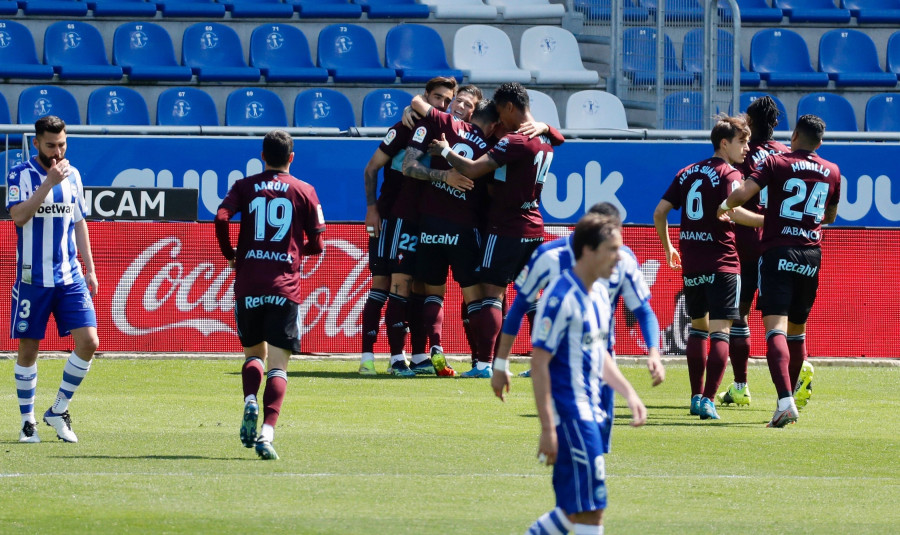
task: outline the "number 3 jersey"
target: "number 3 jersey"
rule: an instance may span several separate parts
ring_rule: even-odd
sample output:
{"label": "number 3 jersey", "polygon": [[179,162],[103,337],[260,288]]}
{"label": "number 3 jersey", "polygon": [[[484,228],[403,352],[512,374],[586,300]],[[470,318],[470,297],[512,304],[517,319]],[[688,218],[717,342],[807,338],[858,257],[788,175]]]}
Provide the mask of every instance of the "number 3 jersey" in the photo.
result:
{"label": "number 3 jersey", "polygon": [[[228,219],[238,212],[241,218],[235,261],[236,276],[234,289],[235,297],[279,295],[298,303],[302,300],[300,284],[302,276],[300,272],[305,233],[309,241],[326,228],[321,206],[314,188],[286,173],[275,171],[266,171],[241,179],[234,184],[219,207],[219,212],[225,211]],[[225,238],[217,226],[217,237],[223,250],[230,249],[230,244],[222,243]]]}
{"label": "number 3 jersey", "polygon": [[[22,227],[16,227],[17,237],[17,280],[37,286],[50,287],[58,285],[68,285],[83,277],[74,239],[74,224],[84,219],[85,212],[83,186],[79,172],[70,166],[71,175],[53,188],[43,201],[34,216]],[[33,158],[12,168],[7,178],[7,193],[6,206],[7,210],[31,197],[47,177],[47,171]]]}
{"label": "number 3 jersey", "polygon": [[809,151],[800,150],[788,153],[769,156],[748,178],[754,181],[762,188],[768,187],[768,200],[763,227],[762,250],[780,246],[818,246],[821,239],[821,224],[827,207],[838,204],[840,196],[840,171],[836,165]]}

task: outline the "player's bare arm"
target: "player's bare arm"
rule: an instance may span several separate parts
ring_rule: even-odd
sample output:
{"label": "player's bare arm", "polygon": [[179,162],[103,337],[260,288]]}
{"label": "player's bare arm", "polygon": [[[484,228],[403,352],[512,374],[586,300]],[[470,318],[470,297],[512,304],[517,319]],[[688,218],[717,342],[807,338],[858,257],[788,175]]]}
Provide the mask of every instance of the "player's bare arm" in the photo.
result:
{"label": "player's bare arm", "polygon": [[552,412],[551,384],[549,370],[549,363],[553,355],[541,348],[534,348],[532,355],[532,377],[533,389],[541,430],[538,449],[538,459],[544,459],[547,465],[555,464],[558,451],[558,440]]}
{"label": "player's bare arm", "polygon": [[719,207],[717,211],[717,216],[721,218],[722,214],[733,208],[741,206],[760,191],[760,185],[754,180],[745,180],[742,185],[733,191],[728,197]]}
{"label": "player's bare arm", "polygon": [[659,203],[654,212],[654,223],[657,233],[666,255],[667,263],[671,269],[681,269],[681,261],[679,252],[673,246],[670,239],[668,231],[668,222],[667,220],[668,214],[674,207],[670,202],[663,199]]}
{"label": "player's bare arm", "polygon": [[725,212],[720,216],[719,220],[729,220],[744,226],[753,227],[762,227],[764,222],[764,218],[763,214],[759,214],[749,211],[742,207],[737,207]]}
{"label": "player's bare arm", "polygon": [[381,217],[376,208],[378,174],[379,170],[389,163],[390,157],[379,148],[375,152],[367,164],[364,170],[364,182],[366,198],[367,210],[365,218],[366,229],[370,236],[377,237],[380,235],[381,225]]}
{"label": "player's bare arm", "polygon": [[479,159],[474,161],[458,154],[451,150],[443,134],[441,140],[433,140],[429,147],[429,151],[432,155],[436,154],[445,158],[452,167],[467,177],[476,178],[480,177],[497,169],[500,166],[495,161],[486,154],[482,155]]}
{"label": "player's bare arm", "polygon": [[605,356],[603,372],[603,380],[616,392],[624,397],[632,413],[632,421],[630,425],[637,427],[642,425],[646,422],[647,412],[646,408],[634,389],[621,372],[616,365],[616,364],[608,352]]}
{"label": "player's bare arm", "polygon": [[34,217],[44,200],[54,187],[59,184],[70,175],[71,171],[68,159],[63,159],[57,162],[54,158],[51,166],[47,171],[47,177],[28,199],[13,206],[10,210],[10,217],[18,227],[22,227]]}
{"label": "player's bare arm", "polygon": [[427,102],[423,95],[417,95],[411,100],[410,106],[411,110],[416,114],[421,117],[426,117],[429,115],[432,105]]}
{"label": "player's bare arm", "polygon": [[92,296],[97,295],[99,286],[94,264],[88,230],[86,221],[82,219],[74,224],[74,235],[77,249],[82,259],[85,270],[85,280],[88,286],[89,291]]}
{"label": "player's bare arm", "polygon": [[825,213],[822,222],[824,224],[829,224],[833,223],[836,219],[837,214],[838,210],[838,205],[834,204],[826,207]]}
{"label": "player's bare arm", "polygon": [[415,148],[409,147],[405,155],[403,165],[403,171],[404,175],[421,180],[436,182],[446,183],[451,186],[462,191],[471,190],[474,186],[474,182],[461,174],[453,170],[435,170],[425,166],[420,160],[425,154],[421,151]]}

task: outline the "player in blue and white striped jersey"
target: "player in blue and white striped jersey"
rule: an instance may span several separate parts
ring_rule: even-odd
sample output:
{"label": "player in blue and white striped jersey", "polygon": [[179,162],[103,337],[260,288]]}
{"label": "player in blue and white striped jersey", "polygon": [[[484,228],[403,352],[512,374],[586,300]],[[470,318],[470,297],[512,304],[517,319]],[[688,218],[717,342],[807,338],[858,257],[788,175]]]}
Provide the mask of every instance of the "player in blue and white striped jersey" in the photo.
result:
{"label": "player in blue and white striped jersey", "polygon": [[[68,413],[69,401],[87,373],[98,343],[96,318],[92,298],[98,288],[85,216],[84,197],[80,174],[66,158],[66,124],[56,116],[46,116],[36,121],[33,142],[37,154],[28,161],[14,167],[8,175],[6,207],[17,228],[17,272],[12,294],[10,337],[19,340],[17,361],[14,370],[22,423],[20,442],[40,442],[35,428],[34,401],[37,378],[37,359],[40,342],[44,337],[50,314],[55,318],[60,336],[72,334],[75,346],[64,368],[62,382],[53,406],[44,413],[43,420],[56,430],[58,438],[66,442],[77,442]],[[86,277],[77,258],[79,251],[85,264]]]}
{"label": "player in blue and white striped jersey", "polygon": [[567,532],[574,529],[575,533],[602,533],[602,516],[607,504],[605,477],[603,425],[610,418],[604,411],[601,385],[606,384],[624,397],[632,413],[632,426],[639,426],[646,422],[646,408],[607,350],[612,320],[609,296],[597,282],[599,278],[609,278],[618,260],[618,250],[622,243],[620,222],[589,212],[578,221],[573,234],[572,248],[575,259],[574,266],[549,283],[537,312],[533,336],[532,375],[534,395],[541,428],[538,456],[541,461],[554,466],[553,485],[556,496],[556,507],[535,521],[527,533],[532,534]]}

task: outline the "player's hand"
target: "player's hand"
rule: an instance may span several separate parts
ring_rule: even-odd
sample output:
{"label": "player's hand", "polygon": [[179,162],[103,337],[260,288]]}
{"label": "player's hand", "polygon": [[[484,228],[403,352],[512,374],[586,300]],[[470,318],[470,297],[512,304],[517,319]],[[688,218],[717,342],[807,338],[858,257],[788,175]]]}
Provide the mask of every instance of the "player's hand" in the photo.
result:
{"label": "player's hand", "polygon": [[439,156],[443,150],[445,148],[449,147],[449,143],[447,142],[444,134],[442,134],[440,140],[435,139],[430,143],[429,148],[429,154]]}
{"label": "player's hand", "polygon": [[530,138],[549,132],[549,125],[545,123],[536,121],[527,121],[529,122],[523,123],[517,131],[517,133],[528,136]]}
{"label": "player's hand", "polygon": [[627,402],[632,414],[632,420],[630,424],[631,426],[636,427],[642,426],[646,423],[647,415],[647,409],[636,393],[632,393],[627,399]]}
{"label": "player's hand", "polygon": [[682,264],[679,252],[674,249],[672,249],[666,252],[667,259],[667,263],[670,268],[675,270],[679,270],[682,268]]}
{"label": "player's hand", "polygon": [[367,234],[373,238],[379,238],[381,227],[381,218],[375,205],[367,206],[367,212],[365,218],[365,223]]}
{"label": "player's hand", "polygon": [[733,210],[724,211],[720,206],[717,210],[717,217],[720,221],[727,222],[732,222],[730,215],[734,213]]}
{"label": "player's hand", "polygon": [[657,386],[665,380],[665,369],[658,352],[655,348],[650,351],[647,363],[648,370],[650,374],[652,382],[652,386]]}
{"label": "player's hand", "polygon": [[474,182],[454,169],[450,169],[446,177],[445,183],[461,191],[468,191],[474,189]]}
{"label": "player's hand", "polygon": [[412,129],[416,123],[421,117],[413,110],[411,106],[406,106],[403,112],[402,118],[402,122],[405,127]]}
{"label": "player's hand", "polygon": [[539,461],[548,466],[554,465],[557,459],[558,447],[558,439],[555,429],[546,430],[541,432],[539,440],[538,454],[537,454]]}
{"label": "player's hand", "polygon": [[71,174],[71,168],[67,159],[58,160],[52,158],[50,167],[47,174],[47,177],[54,186],[59,184]]}
{"label": "player's hand", "polygon": [[491,380],[491,387],[497,397],[503,402],[505,402],[505,394],[510,392],[511,374],[505,370],[503,371],[495,370]]}
{"label": "player's hand", "polygon": [[99,287],[98,280],[94,272],[86,272],[85,279],[91,296],[94,297],[98,294]]}

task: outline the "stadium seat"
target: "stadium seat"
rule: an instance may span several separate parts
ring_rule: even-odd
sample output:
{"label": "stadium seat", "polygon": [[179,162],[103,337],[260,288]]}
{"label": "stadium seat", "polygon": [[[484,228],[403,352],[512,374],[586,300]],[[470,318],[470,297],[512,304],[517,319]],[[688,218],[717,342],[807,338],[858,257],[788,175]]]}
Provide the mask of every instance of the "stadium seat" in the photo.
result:
{"label": "stadium seat", "polygon": [[310,127],[337,128],[344,131],[356,125],[355,117],[352,106],[348,98],[340,92],[330,89],[322,89],[314,88],[299,93],[295,99],[294,108],[294,127]]}
{"label": "stadium seat", "polygon": [[259,88],[242,88],[233,91],[228,96],[226,101],[225,120],[225,126],[274,127],[288,127],[287,117],[284,105],[279,96],[270,90]]}
{"label": "stadium seat", "polygon": [[317,52],[317,65],[326,69],[336,82],[393,83],[397,75],[395,70],[386,68],[381,63],[378,56],[378,49],[373,36],[368,30],[361,26],[350,24],[333,24],[323,28],[318,35]]}
{"label": "stadium seat", "polygon": [[896,24],[900,23],[900,0],[842,0],[840,5],[844,8],[849,10],[852,16],[856,18],[857,23],[862,24],[874,23],[877,24]]}
{"label": "stadium seat", "polygon": [[900,77],[900,31],[894,33],[889,37],[887,45],[886,62],[887,70]]}
{"label": "stadium seat", "polygon": [[194,76],[190,67],[179,65],[176,59],[173,43],[169,34],[162,26],[147,22],[124,23],[115,29],[113,43],[113,63],[121,67],[131,81],[189,81]]}
{"label": "stadium seat", "polygon": [[558,110],[554,100],[548,94],[532,89],[528,89],[529,103],[530,112],[536,121],[543,122],[558,129],[561,128]]}
{"label": "stadium seat", "polygon": [[362,14],[362,6],[357,4],[351,4],[346,0],[290,0],[298,14],[300,18],[360,18]]}
{"label": "stadium seat", "polygon": [[[583,13],[586,19],[598,21],[609,21],[612,17],[612,0],[574,0],[573,6],[575,11]],[[639,6],[637,0],[623,0],[624,3],[623,14],[624,21],[641,23],[647,21],[650,16],[648,8]]]}
{"label": "stadium seat", "polygon": [[87,15],[88,9],[88,4],[79,0],[30,0],[24,1],[20,0],[19,4],[26,16],[44,16],[59,17],[82,16]]}
{"label": "stadium seat", "polygon": [[76,125],[81,124],[79,109],[75,97],[68,91],[61,86],[35,86],[27,88],[20,93],[18,103],[18,114],[17,123],[23,125],[32,124],[41,117],[52,114],[59,117],[68,124]]}
{"label": "stadium seat", "polygon": [[409,105],[412,97],[408,92],[396,89],[377,89],[365,95],[362,106],[362,117],[361,126],[366,127],[390,127],[401,119],[404,108]]}
{"label": "stadium seat", "polygon": [[[788,116],[784,104],[774,95],[761,92],[748,92],[741,94],[739,99],[740,113],[744,113],[752,102],[763,96],[768,96],[772,98],[775,103],[779,113],[778,118],[778,125],[773,129],[779,131],[790,131]],[[729,114],[733,114],[731,107],[729,107]]]}
{"label": "stadium seat", "polygon": [[[703,20],[703,7],[698,0],[664,0],[665,14],[665,20],[671,22],[698,22]],[[641,0],[641,5],[649,10],[651,17],[655,17],[658,9],[658,4],[659,0]]]}
{"label": "stadium seat", "polygon": [[825,87],[828,83],[828,74],[815,71],[811,64],[808,48],[803,38],[795,32],[785,29],[765,29],[757,32],[751,40],[750,61],[750,71],[758,72],[763,80],[770,86],[818,86]]}
{"label": "stadium seat", "polygon": [[157,102],[157,124],[167,126],[219,126],[219,121],[215,103],[210,95],[200,89],[188,87],[175,87],[163,91],[159,96]]}
{"label": "stadium seat", "polygon": [[34,41],[31,32],[26,26],[11,20],[2,20],[0,24],[0,78],[52,79],[54,73],[52,66],[41,64],[38,60]]}
{"label": "stadium seat", "polygon": [[140,93],[130,88],[117,86],[96,88],[89,96],[87,110],[87,124],[92,125],[149,125],[150,123],[147,105]]}
{"label": "stadium seat", "polygon": [[144,0],[89,0],[88,6],[92,11],[93,16],[97,17],[114,16],[125,16],[130,17],[153,18],[156,14],[157,10],[157,6],[155,2],[147,2]]}
{"label": "stadium seat", "polygon": [[224,18],[226,11],[226,5],[219,3],[215,3],[215,0],[156,0],[158,6],[164,17],[169,17],[216,18]]}
{"label": "stadium seat", "polygon": [[441,19],[445,18],[458,19],[487,19],[491,20],[496,19],[498,14],[495,6],[490,6],[486,5],[480,0],[420,0],[421,3],[429,5],[435,17]]}
{"label": "stadium seat", "polygon": [[817,22],[831,24],[845,24],[849,22],[851,17],[849,10],[836,7],[833,0],[773,0],[773,7],[780,8],[786,16],[788,16],[791,23]]}
{"label": "stadium seat", "polygon": [[549,0],[486,0],[486,5],[495,6],[499,14],[506,20],[528,19],[535,18],[562,18],[565,14],[565,6],[561,4],[551,4]]}
{"label": "stadium seat", "polygon": [[460,83],[463,79],[463,72],[450,67],[446,59],[446,53],[442,39],[436,30],[428,26],[416,24],[402,24],[393,27],[387,33],[385,45],[386,67],[396,70],[403,83],[420,82],[425,82],[437,76],[453,77]]}
{"label": "stadium seat", "polygon": [[[684,38],[682,59],[684,71],[694,74],[699,81],[704,65],[704,28],[697,28],[688,32]],[[734,46],[732,34],[725,30],[719,29],[717,43],[717,85],[730,86],[732,82]],[[760,77],[758,73],[747,71],[744,65],[742,56],[740,62],[740,86],[760,86]]]}
{"label": "stadium seat", "polygon": [[511,43],[506,33],[498,28],[486,25],[470,25],[459,28],[456,32],[454,38],[453,59],[454,67],[463,71],[471,83],[493,83],[514,82],[529,83],[532,77],[531,72],[520,68],[516,65]]}
{"label": "stadium seat", "polygon": [[106,53],[106,48],[100,33],[96,28],[87,23],[74,21],[59,21],[47,27],[44,37],[44,63],[52,66],[61,80],[87,79],[92,80],[117,80],[122,78],[122,69],[109,63]]}
{"label": "stadium seat", "polygon": [[[623,38],[623,68],[626,76],[634,85],[652,85],[656,83],[656,77],[657,61],[656,56],[657,44],[657,33],[655,28],[647,27],[626,28]],[[664,83],[668,85],[692,85],[695,75],[683,71],[679,66],[671,39],[666,34],[664,44],[665,57],[664,66]]]}
{"label": "stadium seat", "polygon": [[873,96],[868,100],[865,111],[865,131],[894,132],[900,132],[900,94],[878,94]]}
{"label": "stadium seat", "polygon": [[663,128],[669,130],[701,130],[705,129],[702,114],[702,93],[694,91],[683,91],[673,93],[666,96],[664,100],[664,119]]}
{"label": "stadium seat", "polygon": [[878,53],[874,43],[870,37],[862,32],[848,28],[831,30],[822,35],[819,44],[819,70],[829,74],[829,78],[835,81],[836,86],[883,86],[892,87],[897,84],[897,76],[892,73],[884,72],[879,65]]}
{"label": "stadium seat", "polygon": [[597,90],[586,90],[573,93],[568,99],[566,109],[566,129],[628,129],[624,105],[614,94]]}
{"label": "stadium seat", "polygon": [[520,43],[520,64],[523,69],[530,70],[537,84],[598,84],[599,78],[597,71],[586,69],[583,65],[578,44],[573,34],[567,30],[554,26],[535,26],[523,31]]}
{"label": "stadium seat", "polygon": [[366,12],[369,19],[388,18],[428,18],[430,14],[430,10],[428,6],[416,2],[416,0],[355,0],[355,3],[360,5],[365,13]]}
{"label": "stadium seat", "polygon": [[[736,0],[740,10],[741,20],[742,23],[780,23],[784,16],[781,9],[770,7],[766,0]],[[733,19],[728,3],[723,0],[719,0],[718,5],[718,11],[723,20],[729,22]]]}
{"label": "stadium seat", "polygon": [[[1,152],[0,153],[0,166],[3,166],[4,170],[4,175],[13,167],[22,163],[26,160],[22,149],[11,149]],[[5,144],[0,144],[0,148],[5,147]]]}
{"label": "stadium seat", "polygon": [[0,15],[17,15],[19,7],[17,0],[0,0]]}
{"label": "stadium seat", "polygon": [[825,121],[827,130],[831,132],[838,131],[858,131],[856,117],[852,106],[846,98],[834,93],[813,93],[804,96],[798,101],[797,110],[797,117],[809,114],[817,115]]}
{"label": "stadium seat", "polygon": [[312,62],[308,42],[305,36],[298,27],[285,24],[266,24],[253,29],[250,41],[250,64],[261,71],[267,82],[327,82],[328,74],[327,69],[316,67]]}
{"label": "stadium seat", "polygon": [[294,11],[293,5],[284,3],[280,0],[218,0],[218,2],[226,5],[226,10],[230,11],[233,18],[292,18]]}
{"label": "stadium seat", "polygon": [[[8,104],[5,97],[0,93],[0,124],[12,124],[11,116]],[[3,141],[4,135],[0,135],[0,148],[4,147],[3,146]]]}
{"label": "stadium seat", "polygon": [[258,81],[260,77],[259,69],[247,66],[243,54],[243,49],[239,38],[235,30],[225,24],[204,22],[191,25],[185,29],[182,42],[182,63],[191,68],[201,82],[212,81]]}

